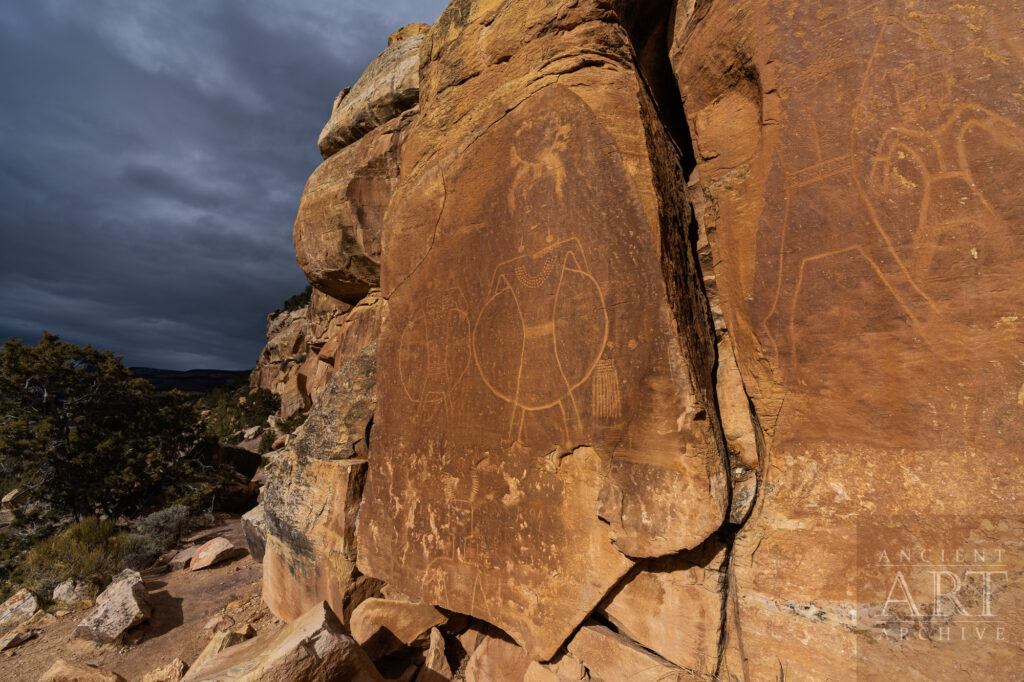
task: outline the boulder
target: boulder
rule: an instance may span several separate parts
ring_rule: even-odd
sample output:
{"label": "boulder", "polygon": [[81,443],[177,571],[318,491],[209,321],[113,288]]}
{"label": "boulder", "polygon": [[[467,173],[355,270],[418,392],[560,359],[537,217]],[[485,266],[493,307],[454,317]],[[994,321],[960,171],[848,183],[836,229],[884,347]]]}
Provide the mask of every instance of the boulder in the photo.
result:
{"label": "boulder", "polygon": [[224,537],[218,537],[210,540],[197,549],[190,562],[189,569],[193,571],[198,571],[228,561],[242,557],[248,554],[248,550],[242,547],[238,547]]}
{"label": "boulder", "polygon": [[531,660],[523,678],[523,682],[580,682],[591,679],[585,666],[569,653],[563,653],[547,664]]}
{"label": "boulder", "polygon": [[405,646],[427,646],[432,628],[447,623],[447,617],[431,605],[377,598],[369,598],[358,605],[351,614],[349,625],[352,636],[372,658],[376,660]]}
{"label": "boulder", "polygon": [[392,40],[384,51],[373,60],[353,86],[340,94],[335,102],[330,119],[320,134],[318,144],[322,156],[326,159],[416,104],[419,92],[419,53],[425,37],[424,32],[414,27],[408,29],[400,39],[401,32],[392,35]]}
{"label": "boulder", "polygon": [[701,549],[689,553],[645,561],[609,599],[599,610],[615,627],[618,632],[682,668],[707,675],[714,675],[717,667],[725,606],[726,578],[723,563],[727,549],[723,544],[711,538]]}
{"label": "boulder", "polygon": [[452,679],[452,671],[446,656],[444,635],[436,628],[431,628],[429,636],[429,647],[426,653],[423,665],[415,678],[415,682],[440,682]]}
{"label": "boulder", "polygon": [[[1024,111],[1017,96],[1024,53],[1017,3],[1001,0],[983,4],[915,5],[893,0],[856,8],[839,0],[795,4],[780,0],[741,0],[725,3],[677,2],[669,52],[692,142],[698,226],[709,238],[725,324],[763,446],[761,487],[752,511],[732,545],[730,610],[722,677],[808,679],[1002,679],[1019,669],[1020,650],[990,636],[957,638],[968,617],[943,596],[951,591],[971,617],[990,612],[1007,634],[1024,630],[1024,574],[1020,573],[1024,503],[1017,474],[1024,466],[1024,367],[1021,362],[1024,243]],[[955,547],[970,554],[972,565],[896,566],[898,554],[937,557]],[[884,606],[901,584],[911,594],[901,615]],[[993,592],[979,571],[1005,571]],[[996,567],[995,550],[1011,563]]]}
{"label": "boulder", "polygon": [[722,525],[729,508],[728,461],[714,394],[715,336],[698,264],[688,238],[691,219],[682,154],[653,97],[660,83],[637,55],[663,49],[668,6],[658,3],[662,16],[637,16],[635,2],[518,0],[503,3],[459,2],[448,6],[422,46],[419,109],[402,142],[398,179],[384,215],[380,283],[384,305],[373,437],[374,450],[359,520],[358,568],[419,600],[494,623],[537,659],[547,661],[638,560],[696,548]]}
{"label": "boulder", "polygon": [[627,638],[601,625],[584,625],[567,645],[569,653],[584,664],[593,679],[599,679],[603,682],[694,682],[708,678],[684,670],[653,654]]}
{"label": "boulder", "polygon": [[26,589],[22,589],[13,595],[0,605],[0,632],[6,632],[24,623],[30,619],[39,607],[38,600],[34,593]]}
{"label": "boulder", "polygon": [[298,263],[315,288],[341,301],[355,303],[372,288],[379,286],[382,226],[387,208],[399,176],[399,160],[405,136],[417,115],[414,109],[399,116],[324,161],[308,179],[300,203],[294,226],[293,236]]}
{"label": "boulder", "polygon": [[180,658],[176,658],[172,661],[163,667],[154,670],[143,676],[140,682],[180,682],[190,667]]}
{"label": "boulder", "polygon": [[150,617],[152,609],[148,599],[148,594],[140,575],[137,571],[126,569],[96,598],[97,606],[78,624],[74,631],[74,636],[99,642],[119,642],[127,630],[140,624]]}
{"label": "boulder", "polygon": [[226,649],[239,644],[249,639],[244,633],[228,630],[223,630],[215,632],[208,643],[193,662],[191,668],[195,670],[199,670],[204,665]]}
{"label": "boulder", "polygon": [[169,562],[169,567],[173,570],[182,570],[188,567],[200,545],[193,545],[176,553]]}
{"label": "boulder", "polygon": [[59,658],[39,679],[38,682],[126,682],[125,678],[115,673],[106,671],[92,665],[68,662]]}
{"label": "boulder", "polygon": [[267,529],[264,511],[262,505],[258,505],[241,517],[241,524],[250,555],[258,562],[262,562],[266,546]]}
{"label": "boulder", "polygon": [[10,650],[36,637],[38,633],[33,629],[28,631],[19,631],[0,637],[0,652]]}
{"label": "boulder", "polygon": [[28,500],[30,495],[29,491],[19,488],[14,488],[4,495],[0,501],[0,508],[7,511],[11,511],[23,505]]}
{"label": "boulder", "polygon": [[52,594],[53,601],[65,604],[76,604],[89,598],[91,586],[89,583],[75,579],[69,579],[62,582],[55,587]]}
{"label": "boulder", "polygon": [[261,497],[267,524],[267,543],[263,563],[263,598],[275,615],[289,622],[325,599],[345,623],[353,608],[363,599],[376,593],[379,583],[360,574],[356,568],[356,523],[366,471],[366,441],[375,406],[375,344],[370,344],[338,370],[292,444],[274,461]]}
{"label": "boulder", "polygon": [[465,682],[522,682],[532,661],[527,651],[517,645],[505,636],[487,636],[475,649],[468,660],[465,669]]}
{"label": "boulder", "polygon": [[224,682],[292,682],[299,680],[314,682],[328,682],[332,680],[346,680],[352,682],[384,682],[368,657],[350,637],[345,634],[340,622],[325,602],[321,602],[274,635],[262,635],[227,649],[211,660],[190,670],[183,682],[217,681]]}

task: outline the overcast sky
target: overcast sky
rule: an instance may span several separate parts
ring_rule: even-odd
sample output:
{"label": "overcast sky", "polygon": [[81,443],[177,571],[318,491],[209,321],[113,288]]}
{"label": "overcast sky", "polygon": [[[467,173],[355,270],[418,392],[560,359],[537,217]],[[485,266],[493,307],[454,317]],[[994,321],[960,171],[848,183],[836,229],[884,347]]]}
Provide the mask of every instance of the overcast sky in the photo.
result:
{"label": "overcast sky", "polygon": [[128,364],[176,369],[253,367],[264,342],[265,316],[307,283],[295,262],[291,238],[292,226],[304,181],[320,161],[315,142],[338,91],[354,82],[394,29],[414,21],[433,23],[448,2],[444,0],[4,0],[0,14],[0,337],[15,336],[34,344],[43,328],[71,341],[116,350]]}

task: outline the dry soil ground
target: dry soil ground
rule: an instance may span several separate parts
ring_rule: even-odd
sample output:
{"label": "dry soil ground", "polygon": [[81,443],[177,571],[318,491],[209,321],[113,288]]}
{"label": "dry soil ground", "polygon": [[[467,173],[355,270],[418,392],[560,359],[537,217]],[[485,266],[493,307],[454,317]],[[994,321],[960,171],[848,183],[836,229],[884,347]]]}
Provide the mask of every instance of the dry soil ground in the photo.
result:
{"label": "dry soil ground", "polygon": [[[225,611],[239,623],[250,622],[259,634],[279,628],[281,624],[267,611],[259,597],[261,572],[260,564],[247,557],[195,572],[187,570],[170,571],[163,565],[143,572],[153,610],[150,621],[131,632],[126,645],[101,645],[72,637],[73,629],[90,609],[77,610],[46,626],[38,637],[5,654],[0,654],[0,682],[35,682],[57,658],[95,665],[119,674],[130,682],[135,682],[148,672],[168,663],[178,656],[190,664],[210,639],[212,632],[203,628],[212,616]],[[181,545],[198,544],[218,535],[226,537],[239,546],[246,546],[238,517],[222,517],[217,525],[191,537]]]}

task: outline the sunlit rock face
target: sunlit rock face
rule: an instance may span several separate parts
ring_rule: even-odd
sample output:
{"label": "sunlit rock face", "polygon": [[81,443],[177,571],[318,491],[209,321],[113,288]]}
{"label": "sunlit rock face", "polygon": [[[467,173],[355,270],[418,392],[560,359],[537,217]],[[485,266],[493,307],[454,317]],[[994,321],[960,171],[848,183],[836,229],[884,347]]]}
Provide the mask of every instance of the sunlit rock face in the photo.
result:
{"label": "sunlit rock face", "polygon": [[[1024,254],[1024,94],[1019,77],[1024,50],[1017,5],[1007,2],[969,4],[884,1],[859,5],[825,0],[817,2],[678,3],[670,53],[694,143],[703,208],[697,215],[710,238],[715,275],[737,363],[766,439],[765,482],[753,515],[737,538],[732,565],[735,603],[727,669],[750,680],[784,675],[792,679],[999,678],[1019,664],[1022,627],[1020,470],[1024,456],[1024,345],[1022,258]],[[986,589],[984,571],[1007,571]],[[885,604],[893,585],[902,604]]]}
{"label": "sunlit rock face", "polygon": [[[889,0],[852,9],[839,2],[628,2],[617,0],[455,0],[433,26],[404,29],[337,105],[320,143],[326,159],[308,182],[295,224],[296,256],[316,290],[304,329],[308,353],[295,383],[314,413],[276,470],[263,502],[269,516],[264,596],[282,618],[326,599],[343,620],[370,596],[442,610],[449,622],[436,632],[470,676],[501,668],[508,679],[691,679],[884,679],[1005,678],[1017,673],[1023,629],[1024,509],[1017,493],[1024,432],[1024,282],[1019,275],[1024,249],[1024,91],[1019,82],[1024,44],[1010,3],[941,6]],[[459,613],[478,619],[456,639],[453,632]]]}
{"label": "sunlit rock face", "polygon": [[548,659],[633,564],[634,557],[657,556],[697,547],[722,524],[729,496],[712,380],[714,348],[707,305],[691,252],[677,247],[689,219],[680,164],[637,68],[629,28],[599,3],[519,2],[498,6],[453,3],[428,35],[421,72],[420,113],[404,137],[399,181],[384,218],[381,285],[384,308],[379,352],[378,409],[359,529],[359,568],[414,597],[497,624],[538,659]]}

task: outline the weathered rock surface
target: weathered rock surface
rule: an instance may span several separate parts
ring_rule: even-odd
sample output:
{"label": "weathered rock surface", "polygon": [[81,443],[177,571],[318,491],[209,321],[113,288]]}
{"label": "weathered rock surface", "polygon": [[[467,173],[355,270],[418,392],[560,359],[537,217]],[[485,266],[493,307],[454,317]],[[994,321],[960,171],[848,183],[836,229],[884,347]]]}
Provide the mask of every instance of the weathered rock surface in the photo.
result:
{"label": "weathered rock surface", "polygon": [[229,648],[202,666],[194,666],[185,677],[186,682],[214,681],[253,682],[294,682],[298,680],[313,682],[329,682],[333,680],[347,680],[353,682],[384,682],[369,659],[352,638],[345,634],[338,619],[324,602],[306,612],[274,636],[258,636],[248,641]]}
{"label": "weathered rock surface", "polygon": [[307,307],[292,311],[284,311],[268,315],[267,322],[266,345],[261,353],[256,367],[250,375],[250,386],[255,389],[263,388],[272,391],[281,398],[281,408],[278,414],[284,420],[297,412],[309,408],[299,387],[299,371],[307,356],[306,335],[306,321]]}
{"label": "weathered rock surface", "polygon": [[453,679],[451,667],[446,657],[446,644],[443,634],[436,628],[431,628],[429,636],[429,647],[425,655],[424,662],[422,667],[415,678],[415,682],[440,682]]}
{"label": "weathered rock surface", "polygon": [[293,235],[298,263],[315,288],[343,301],[355,303],[380,282],[381,230],[385,213],[400,172],[399,161],[402,145],[410,125],[416,118],[414,110],[398,117],[327,159],[317,168],[307,182],[295,222]]}
{"label": "weathered rock surface", "polygon": [[585,665],[593,679],[599,679],[605,682],[673,682],[696,681],[704,678],[689,673],[644,649],[629,639],[603,626],[594,624],[583,626],[568,644],[568,651]]}
{"label": "weathered rock surface", "polygon": [[18,626],[29,620],[39,607],[38,599],[32,592],[23,588],[0,605],[0,632],[5,632]]}
{"label": "weathered rock surface", "polygon": [[148,673],[142,678],[140,682],[180,682],[187,672],[189,668],[188,664],[178,657],[163,667],[154,670]]}
{"label": "weathered rock surface", "polygon": [[193,555],[188,568],[193,571],[201,570],[218,564],[245,556],[249,551],[245,548],[235,546],[229,539],[218,537],[210,540],[199,547]]}
{"label": "weathered rock surface", "polygon": [[36,637],[38,632],[30,630],[28,631],[17,631],[0,638],[0,652],[10,650]]}
{"label": "weathered rock surface", "polygon": [[265,553],[266,545],[267,528],[265,514],[261,503],[241,517],[241,525],[246,541],[249,553],[256,561],[262,562]]}
{"label": "weathered rock surface", "polygon": [[37,682],[127,682],[124,678],[117,674],[103,670],[95,666],[85,664],[71,663],[59,658]]}
{"label": "weathered rock surface", "polygon": [[285,620],[294,619],[325,599],[345,623],[352,610],[362,599],[375,593],[380,583],[363,577],[356,569],[356,522],[366,471],[366,440],[375,405],[376,345],[364,348],[333,376],[324,394],[299,431],[293,444],[277,459],[269,472],[262,500],[268,531],[264,567],[263,597],[274,613]]}
{"label": "weathered rock surface", "polygon": [[53,601],[66,604],[74,604],[85,600],[89,598],[90,585],[86,582],[74,579],[69,579],[62,582],[55,587],[52,593],[52,597]]}
{"label": "weathered rock surface", "polygon": [[413,597],[496,624],[538,659],[548,659],[633,564],[635,557],[656,556],[696,547],[721,525],[729,498],[725,453],[713,393],[714,335],[696,261],[680,236],[687,234],[688,209],[680,160],[635,64],[646,39],[629,21],[624,3],[522,1],[498,4],[454,2],[431,30],[423,51],[419,113],[403,138],[399,180],[383,220],[381,288],[385,304],[373,443],[386,456],[372,457],[359,527],[359,567]]}
{"label": "weathered rock surface", "polygon": [[199,545],[192,545],[176,553],[169,562],[169,567],[173,570],[183,570],[189,566],[196,552],[199,548]]}
{"label": "weathered rock surface", "polygon": [[[219,654],[229,647],[235,646],[251,638],[242,633],[232,630],[222,630],[215,632],[208,643],[193,662],[191,667],[195,670],[200,670],[204,665],[212,660]],[[194,678],[190,676],[186,676],[186,682]]]}
{"label": "weathered rock surface", "polygon": [[447,617],[431,605],[406,602],[388,599],[369,598],[357,606],[352,612],[349,625],[352,636],[369,655],[372,659],[376,660],[405,646],[428,646],[431,629],[447,622]]}
{"label": "weathered rock surface", "polygon": [[112,583],[95,599],[97,606],[75,627],[74,636],[99,642],[119,642],[126,631],[144,622],[150,617],[152,610],[148,597],[148,593],[140,575],[137,571],[127,569],[113,579]]}
{"label": "weathered rock surface", "polygon": [[381,321],[380,316],[379,292],[373,289],[353,307],[315,290],[307,324],[307,335],[310,352],[300,371],[300,389],[310,405],[319,400],[336,371],[349,362],[365,347],[376,342],[379,335]]}
{"label": "weathered rock surface", "polygon": [[505,636],[488,636],[482,639],[469,657],[465,670],[465,682],[519,682],[523,679],[532,661],[527,651],[517,645]]}
{"label": "weathered rock surface", "polygon": [[[834,0],[811,3],[742,0],[728,3],[677,2],[670,54],[692,137],[703,209],[697,213],[714,251],[714,272],[739,371],[765,439],[764,478],[754,511],[735,541],[726,674],[755,679],[1001,678],[1019,666],[1021,651],[992,637],[945,637],[967,616],[941,595],[952,590],[968,614],[997,613],[1009,641],[1024,633],[1021,529],[1024,517],[1018,474],[1024,462],[1022,322],[1024,235],[1024,110],[1020,105],[1024,45],[1014,2],[925,4],[889,0],[856,7]],[[957,547],[971,554],[973,565],[890,566],[898,552],[936,557]],[[884,607],[899,572],[911,595],[899,615]],[[976,571],[1009,571],[993,593]],[[991,566],[998,547],[1005,565]],[[937,591],[932,569],[945,581]]]}
{"label": "weathered rock surface", "polygon": [[554,660],[547,663],[542,663],[535,661],[531,661],[523,677],[523,682],[578,682],[590,679],[588,670],[572,654],[562,653]]}
{"label": "weathered rock surface", "polygon": [[681,555],[649,560],[640,565],[601,609],[601,613],[615,626],[618,633],[624,635],[675,664],[695,673],[714,675],[717,671],[726,593],[724,565],[726,548],[712,538],[699,550]]}
{"label": "weathered rock surface", "polygon": [[415,105],[419,95],[419,52],[425,36],[424,24],[413,24],[393,34],[386,49],[367,67],[355,85],[340,94],[335,101],[331,117],[320,134],[318,146],[325,159]]}

